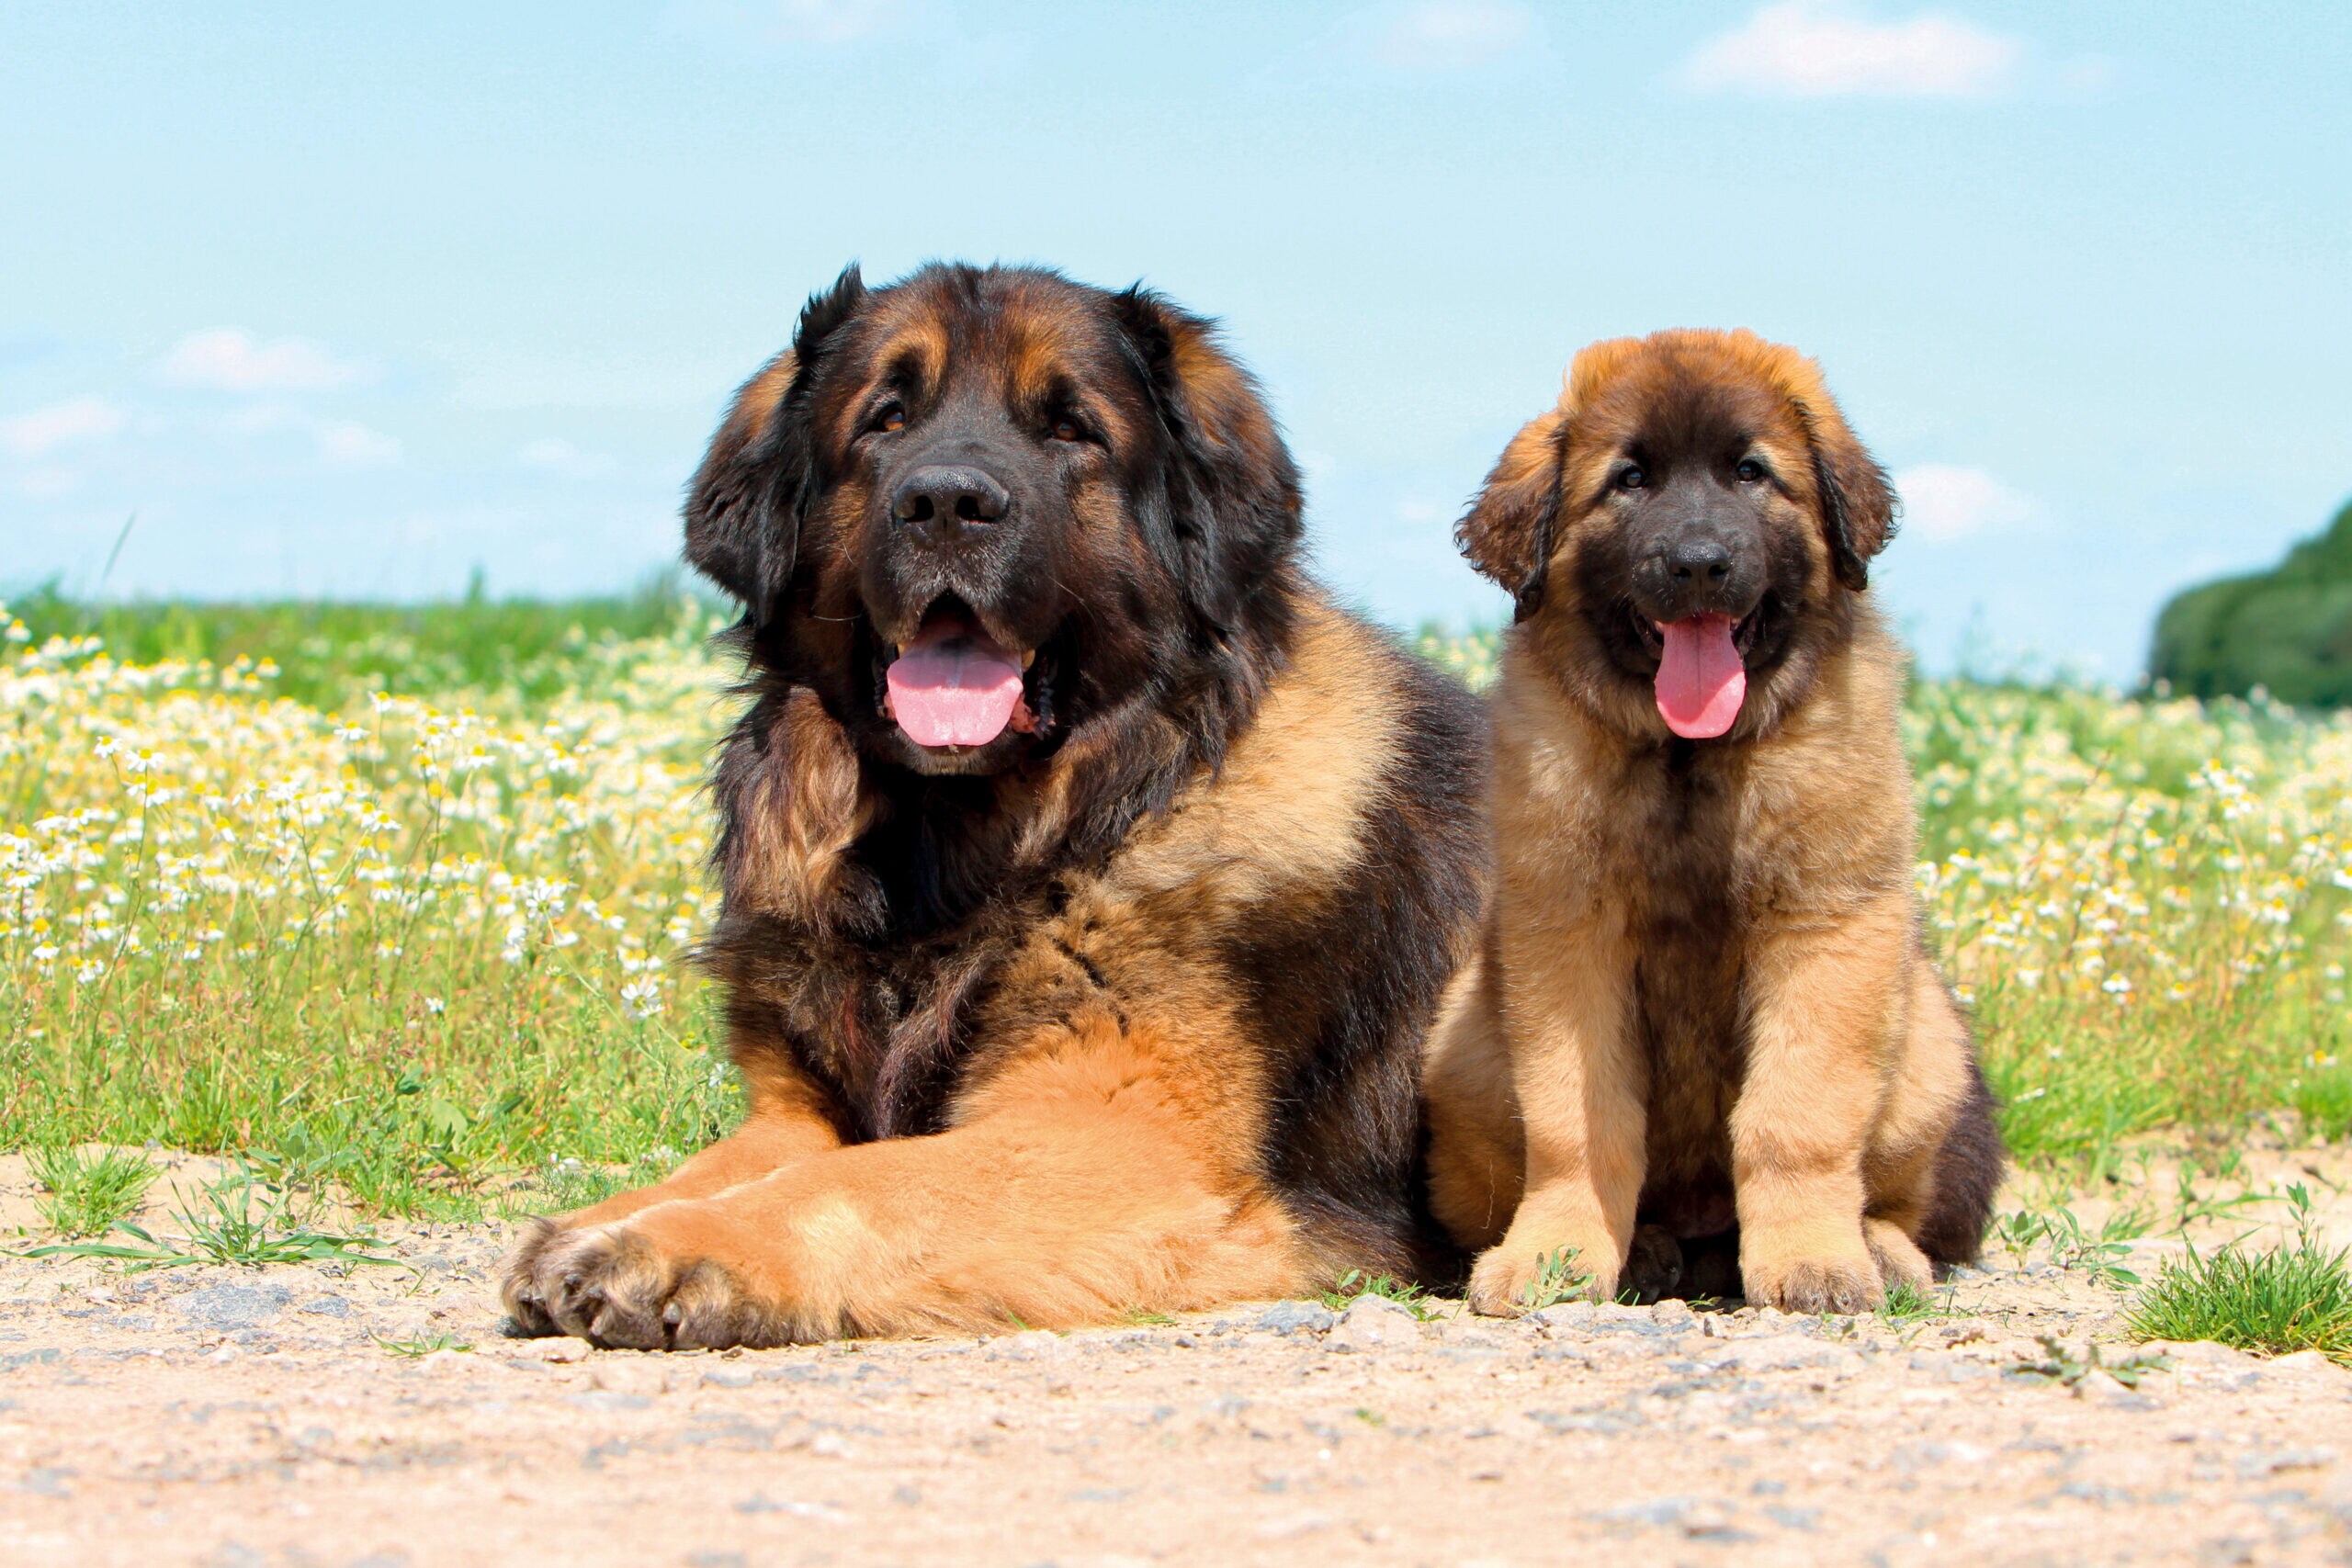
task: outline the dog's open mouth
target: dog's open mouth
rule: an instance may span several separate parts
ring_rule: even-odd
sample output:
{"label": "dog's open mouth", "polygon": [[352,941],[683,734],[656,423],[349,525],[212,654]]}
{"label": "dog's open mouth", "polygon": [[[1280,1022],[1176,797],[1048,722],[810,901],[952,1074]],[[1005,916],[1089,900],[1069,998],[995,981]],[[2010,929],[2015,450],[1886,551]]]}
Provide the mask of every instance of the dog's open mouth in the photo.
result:
{"label": "dog's open mouth", "polygon": [[1035,650],[1010,650],[991,637],[968,611],[951,599],[935,605],[925,615],[914,637],[887,665],[884,711],[915,744],[927,748],[975,748],[988,745],[1007,731],[1037,734],[1039,724],[1024,694],[1024,676],[1035,657]]}
{"label": "dog's open mouth", "polygon": [[1759,616],[1754,613],[1738,620],[1727,615],[1700,615],[1671,622],[1641,622],[1644,639],[1658,651],[1658,665],[1655,679],[1655,698],[1659,714],[1675,735],[1687,739],[1714,739],[1727,732],[1736,720],[1747,694],[1746,654],[1753,644]]}

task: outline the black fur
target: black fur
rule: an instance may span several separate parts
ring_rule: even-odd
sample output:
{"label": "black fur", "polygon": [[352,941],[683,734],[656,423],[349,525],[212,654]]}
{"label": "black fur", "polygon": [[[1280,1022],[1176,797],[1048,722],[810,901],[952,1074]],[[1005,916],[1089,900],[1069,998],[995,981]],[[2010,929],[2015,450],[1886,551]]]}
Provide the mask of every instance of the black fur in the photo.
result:
{"label": "black fur", "polygon": [[1480,911],[1486,873],[1480,714],[1467,693],[1394,649],[1386,655],[1413,689],[1398,754],[1365,825],[1363,852],[1350,874],[1317,908],[1273,912],[1228,953],[1248,988],[1257,1031],[1286,1058],[1274,1074],[1276,1114],[1269,1130],[1263,1171],[1321,1234],[1346,1235],[1356,1254],[1378,1258],[1377,1269],[1409,1278],[1442,1279],[1462,1261],[1430,1216],[1419,1168],[1419,1050],[1443,987],[1461,957],[1462,934]]}

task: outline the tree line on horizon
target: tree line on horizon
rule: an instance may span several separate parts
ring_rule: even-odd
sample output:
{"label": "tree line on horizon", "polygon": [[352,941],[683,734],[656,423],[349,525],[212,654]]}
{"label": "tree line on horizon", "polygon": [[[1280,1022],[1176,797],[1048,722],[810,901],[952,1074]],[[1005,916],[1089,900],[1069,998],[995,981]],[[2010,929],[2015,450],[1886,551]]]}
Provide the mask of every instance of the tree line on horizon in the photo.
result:
{"label": "tree line on horizon", "polygon": [[2258,688],[2280,702],[2309,707],[2352,706],[2352,502],[2346,502],[2321,534],[2294,545],[2281,562],[2265,570],[2219,579],[2185,589],[2165,604],[2156,621],[2147,672],[2152,682],[2165,682],[2177,694],[2203,698],[2249,695]]}

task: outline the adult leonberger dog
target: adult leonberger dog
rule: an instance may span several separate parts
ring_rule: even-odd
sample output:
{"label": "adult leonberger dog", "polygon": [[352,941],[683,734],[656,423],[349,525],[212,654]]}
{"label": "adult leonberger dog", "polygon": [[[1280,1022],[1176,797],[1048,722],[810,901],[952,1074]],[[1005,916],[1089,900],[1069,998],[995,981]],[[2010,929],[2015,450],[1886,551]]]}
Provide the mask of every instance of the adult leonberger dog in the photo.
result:
{"label": "adult leonberger dog", "polygon": [[1924,1289],[1933,1266],[1974,1258],[2003,1157],[1968,1026],[1924,947],[1914,885],[1916,807],[1896,728],[1904,660],[1867,594],[1867,564],[1891,536],[1893,492],[1806,358],[1747,333],[1671,332],[1594,344],[1576,357],[1561,401],[1512,439],[1459,530],[1473,563],[1517,595],[1521,619],[1507,636],[1493,716],[1498,884],[1480,959],[1464,976],[1429,1053],[1434,1208],[1461,1243],[1487,1249],[1472,1273],[1473,1305],[1504,1313],[1544,1300],[1580,1275],[1594,1294],[1733,1293],[1793,1312],[1863,1311],[1896,1281]]}
{"label": "adult leonberger dog", "polygon": [[1303,1291],[1350,1269],[1412,1273],[1434,1244],[1418,1175],[1419,1048],[1443,987],[1472,943],[1485,881],[1476,713],[1467,698],[1326,597],[1301,570],[1298,476],[1256,387],[1202,320],[1140,288],[1107,293],[1040,270],[938,265],[870,290],[854,269],[807,305],[792,344],[741,390],[690,489],[686,556],[746,607],[739,631],[753,697],[715,766],[722,913],[704,949],[750,1102],[744,1124],[659,1184],[532,1229],[508,1266],[504,1299],[518,1326],[627,1347],[708,1347],[1012,1325],[1055,1326]]}

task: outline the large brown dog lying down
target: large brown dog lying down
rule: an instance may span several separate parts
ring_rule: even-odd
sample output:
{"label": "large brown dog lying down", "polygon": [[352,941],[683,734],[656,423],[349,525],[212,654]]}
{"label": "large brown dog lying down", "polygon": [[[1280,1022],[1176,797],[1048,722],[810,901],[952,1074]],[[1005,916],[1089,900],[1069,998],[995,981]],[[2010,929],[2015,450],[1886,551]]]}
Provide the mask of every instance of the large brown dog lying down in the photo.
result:
{"label": "large brown dog lying down", "polygon": [[1296,473],[1253,383],[1220,349],[1208,324],[1139,289],[1113,295],[1037,271],[939,266],[871,291],[852,273],[808,306],[793,345],[744,388],[713,443],[687,502],[688,558],[747,606],[740,633],[756,697],[717,763],[723,912],[707,949],[751,1102],[744,1125],[661,1183],[532,1229],[508,1267],[505,1299],[518,1326],[630,1347],[718,1346],[1008,1325],[1055,1326],[1303,1291],[1350,1269],[1411,1274],[1426,1266],[1417,1168],[1419,1049],[1442,988],[1473,941],[1484,875],[1476,713],[1469,700],[1326,599],[1301,572]]}
{"label": "large brown dog lying down", "polygon": [[1578,1272],[1593,1293],[1733,1293],[1792,1311],[1859,1311],[1977,1252],[2002,1156],[1969,1030],[1923,945],[1913,880],[1917,818],[1896,726],[1904,661],[1866,593],[1867,564],[1892,532],[1893,495],[1807,359],[1747,333],[1674,332],[1596,344],[1577,356],[1562,400],[1512,440],[1460,530],[1474,564],[1518,595],[1521,617],[1507,637],[1493,717],[1498,882],[1481,960],[1464,976],[1428,1055],[1435,1208],[1460,1242],[1480,1248],[1470,1299],[1483,1312],[1516,1311]]}

